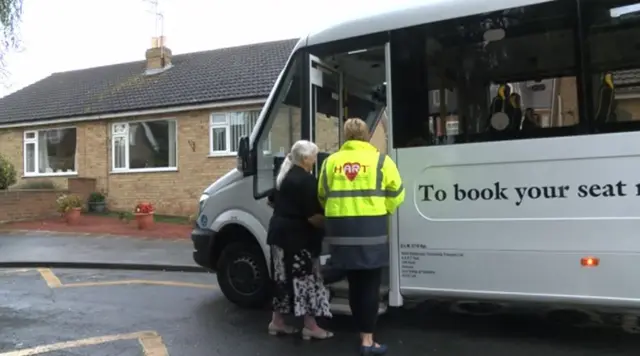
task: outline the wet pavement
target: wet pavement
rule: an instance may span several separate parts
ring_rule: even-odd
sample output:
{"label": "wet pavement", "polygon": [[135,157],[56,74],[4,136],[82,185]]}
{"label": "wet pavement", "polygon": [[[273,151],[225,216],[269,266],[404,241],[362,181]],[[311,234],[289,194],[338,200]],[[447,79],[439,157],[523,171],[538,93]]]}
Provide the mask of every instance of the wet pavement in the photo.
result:
{"label": "wet pavement", "polygon": [[76,235],[60,233],[48,233],[39,231],[11,234],[0,231],[0,265],[11,262],[64,263],[70,263],[81,264],[85,263],[124,264],[183,267],[195,270],[200,268],[194,263],[192,256],[193,246],[190,239],[147,239],[136,237],[126,237],[103,235]]}
{"label": "wet pavement", "polygon": [[[215,285],[215,276],[201,273],[101,271],[94,270],[0,270],[0,356],[19,356],[36,355],[45,352],[49,355],[89,355],[94,356],[139,355],[144,351],[149,356],[210,356],[214,355],[265,356],[301,355],[318,356],[330,354],[334,356],[355,355],[355,336],[349,317],[337,317],[325,324],[338,334],[333,340],[307,343],[293,337],[273,338],[265,333],[270,312],[242,310],[226,301]],[[567,356],[636,355],[640,344],[638,336],[605,329],[583,329],[551,324],[537,318],[516,315],[496,317],[471,317],[439,312],[425,306],[410,310],[394,311],[380,319],[379,338],[392,346],[389,355],[428,355],[461,356],[468,355]]]}

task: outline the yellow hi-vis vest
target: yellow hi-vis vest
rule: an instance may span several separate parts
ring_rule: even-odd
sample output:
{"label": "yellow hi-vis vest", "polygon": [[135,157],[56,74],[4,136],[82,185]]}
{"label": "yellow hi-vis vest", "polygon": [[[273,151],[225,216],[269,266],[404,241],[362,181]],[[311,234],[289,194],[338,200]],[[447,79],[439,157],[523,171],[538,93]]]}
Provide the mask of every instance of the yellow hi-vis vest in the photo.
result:
{"label": "yellow hi-vis vest", "polygon": [[380,153],[374,146],[367,142],[351,140],[344,143],[339,151],[326,158],[321,169],[318,184],[318,196],[325,212],[325,241],[333,246],[369,246],[387,244],[388,238],[388,217],[404,200],[405,193],[399,173],[395,164],[387,155]]}

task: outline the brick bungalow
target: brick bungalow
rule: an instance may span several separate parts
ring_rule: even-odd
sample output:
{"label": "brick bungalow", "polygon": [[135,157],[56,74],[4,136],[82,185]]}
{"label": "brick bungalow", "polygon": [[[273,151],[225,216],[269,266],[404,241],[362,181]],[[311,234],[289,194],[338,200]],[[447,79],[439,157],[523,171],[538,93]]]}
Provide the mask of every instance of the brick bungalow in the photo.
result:
{"label": "brick bungalow", "polygon": [[[95,178],[98,191],[106,192],[110,210],[130,210],[140,200],[153,201],[159,213],[185,216],[195,212],[198,198],[204,188],[236,165],[235,154],[238,137],[250,134],[262,107],[297,40],[291,39],[172,56],[171,50],[157,41],[145,54],[145,60],[53,74],[0,100],[0,152],[14,163],[19,174],[18,185],[28,182],[47,180],[66,190],[70,177]],[[323,118],[317,123],[319,146],[326,151],[337,148],[337,119]],[[268,149],[276,151],[287,149],[291,144],[291,134],[283,132],[272,137]],[[282,119],[300,123],[299,110],[292,109]],[[377,132],[375,137],[381,149],[386,149],[383,133]]]}

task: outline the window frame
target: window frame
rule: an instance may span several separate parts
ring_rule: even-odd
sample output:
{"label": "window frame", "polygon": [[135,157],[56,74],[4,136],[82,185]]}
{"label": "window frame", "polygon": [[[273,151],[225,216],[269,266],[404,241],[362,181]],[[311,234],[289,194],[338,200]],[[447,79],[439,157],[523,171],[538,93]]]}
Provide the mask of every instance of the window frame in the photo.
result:
{"label": "window frame", "polygon": [[[25,130],[23,133],[23,177],[48,177],[69,176],[78,175],[78,167],[77,146],[78,130],[76,126],[65,126],[63,127],[58,127],[45,129],[29,130]],[[66,129],[75,129],[76,139],[76,144],[74,156],[74,171],[72,172],[64,171],[66,172],[59,172],[41,173],[39,172],[38,151],[39,146],[38,137],[39,133],[54,130],[64,130]],[[27,172],[27,158],[26,154],[27,150],[27,146],[32,144],[34,145],[34,164],[35,172]],[[26,137],[30,134],[34,134],[33,138]]]}
{"label": "window frame", "polygon": [[[263,108],[258,109],[236,110],[217,111],[213,112],[209,115],[209,157],[232,157],[237,156],[237,151],[231,151],[231,130],[230,115],[233,114],[248,112],[258,112],[258,118],[251,129],[252,132],[260,121],[259,118]],[[225,150],[214,150],[214,140],[213,129],[216,128],[223,128],[225,131]],[[225,123],[214,123],[213,119],[215,115],[225,116]],[[263,151],[266,154],[270,154],[272,149],[271,144],[271,132],[267,138],[268,145],[268,149]]]}
{"label": "window frame", "polygon": [[[441,105],[440,96],[440,91],[438,90],[434,90],[432,93],[432,99],[434,106],[439,106]],[[447,105],[448,105],[448,90],[445,90],[444,93],[444,104]]]}
{"label": "window frame", "polygon": [[[159,118],[157,119],[149,119],[125,121],[115,121],[110,124],[109,138],[110,148],[110,157],[111,161],[110,170],[110,174],[131,173],[141,173],[164,172],[177,172],[179,165],[179,133],[178,120],[175,118]],[[156,122],[159,121],[173,121],[175,124],[175,167],[136,168],[129,168],[130,164],[130,157],[129,130],[130,124],[137,123],[152,122]],[[115,157],[115,149],[114,140],[119,137],[123,137],[126,139],[125,160],[127,168],[119,168],[115,167],[116,160]],[[117,125],[125,125],[127,129],[124,134],[116,134],[113,128]]]}

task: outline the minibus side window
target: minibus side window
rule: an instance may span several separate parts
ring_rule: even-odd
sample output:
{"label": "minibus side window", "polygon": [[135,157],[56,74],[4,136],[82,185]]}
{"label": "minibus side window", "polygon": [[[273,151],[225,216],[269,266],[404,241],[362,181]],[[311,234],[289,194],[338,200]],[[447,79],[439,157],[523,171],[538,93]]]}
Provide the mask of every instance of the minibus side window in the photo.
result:
{"label": "minibus side window", "polygon": [[616,0],[606,1],[582,0],[581,14],[586,24],[589,61],[589,87],[591,91],[587,101],[593,112],[593,126],[596,132],[640,131],[640,0]]}
{"label": "minibus side window", "polygon": [[295,55],[284,76],[284,80],[279,87],[277,95],[271,107],[266,114],[268,119],[264,120],[255,144],[263,149],[256,149],[256,174],[254,188],[254,196],[258,198],[268,194],[275,186],[275,179],[274,175],[283,159],[290,150],[293,143],[301,139],[301,119],[302,81],[301,76],[302,54]]}
{"label": "minibus side window", "polygon": [[577,13],[575,4],[567,1],[553,1],[438,22],[392,31],[391,36],[392,99],[394,148],[457,144],[572,135],[580,133],[577,126],[580,121],[577,78],[578,69],[576,37]]}

